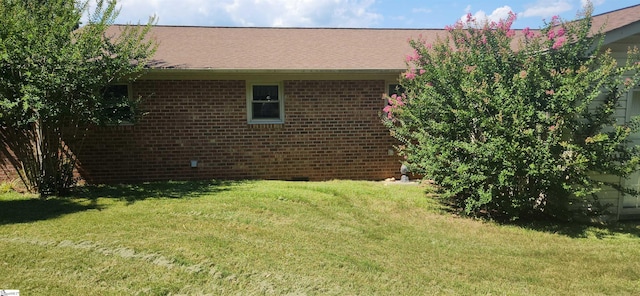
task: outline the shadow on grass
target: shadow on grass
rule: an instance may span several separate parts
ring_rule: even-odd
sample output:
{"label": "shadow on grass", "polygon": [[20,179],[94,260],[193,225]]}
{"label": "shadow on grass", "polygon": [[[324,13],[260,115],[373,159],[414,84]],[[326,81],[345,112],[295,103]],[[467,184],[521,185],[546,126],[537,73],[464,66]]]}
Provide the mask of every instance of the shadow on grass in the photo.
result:
{"label": "shadow on grass", "polygon": [[540,221],[532,221],[524,222],[520,222],[506,223],[509,224],[536,231],[544,232],[563,235],[573,238],[581,238],[594,237],[598,239],[602,239],[619,235],[628,235],[640,238],[640,221],[628,221],[612,222],[608,224],[581,222],[562,222]]}
{"label": "shadow on grass", "polygon": [[[447,200],[436,198],[441,207],[443,213],[471,219],[477,219],[494,222],[500,225],[510,226],[514,226],[535,231],[562,235],[573,238],[586,238],[593,237],[600,239],[622,235],[630,236],[640,238],[640,220],[635,220],[613,221],[606,223],[591,222],[576,220],[572,221],[554,220],[545,220],[541,216],[537,220],[534,218],[511,221],[507,219],[501,219],[484,215],[480,215],[474,218],[465,215],[462,208],[457,207]],[[435,198],[436,194],[431,196]]]}
{"label": "shadow on grass", "polygon": [[55,198],[45,200],[34,198],[32,199],[6,200],[0,201],[0,225],[32,222],[54,218],[69,214],[95,209],[101,209],[94,202],[87,205],[81,204],[71,199]]}
{"label": "shadow on grass", "polygon": [[248,181],[177,181],[114,185],[91,185],[75,187],[69,197],[55,197],[44,200],[36,198],[28,199],[20,199],[0,200],[0,225],[32,222],[56,218],[65,215],[90,210],[99,210],[103,208],[97,203],[97,198],[110,198],[122,200],[130,204],[143,200],[153,198],[194,198],[219,192],[231,190],[238,185]]}
{"label": "shadow on grass", "polygon": [[231,181],[208,180],[204,181],[183,181],[151,182],[132,184],[106,185],[88,185],[75,188],[72,193],[72,197],[79,198],[84,198],[94,200],[98,198],[110,198],[124,200],[130,204],[147,199],[154,198],[169,198],[173,199],[178,198],[194,198],[219,192],[231,190],[237,185],[247,182],[248,181]]}

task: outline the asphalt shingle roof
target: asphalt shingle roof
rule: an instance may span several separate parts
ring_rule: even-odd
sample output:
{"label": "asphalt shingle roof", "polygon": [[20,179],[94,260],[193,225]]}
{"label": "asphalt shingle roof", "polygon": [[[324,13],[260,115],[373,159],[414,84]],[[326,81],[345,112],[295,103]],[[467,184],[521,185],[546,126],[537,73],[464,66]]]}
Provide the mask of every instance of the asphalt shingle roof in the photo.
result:
{"label": "asphalt shingle roof", "polygon": [[[407,40],[421,36],[427,40],[434,40],[439,34],[444,35],[446,31],[439,29],[348,29],[326,28],[267,28],[219,27],[153,26],[151,33],[159,44],[153,68],[226,70],[233,71],[255,70],[314,71],[372,71],[398,71],[406,68],[404,57],[412,52]],[[594,17],[593,28],[599,28],[606,23],[605,32],[616,30],[640,21],[640,4],[599,15]],[[122,27],[117,25],[110,28],[116,34]]]}

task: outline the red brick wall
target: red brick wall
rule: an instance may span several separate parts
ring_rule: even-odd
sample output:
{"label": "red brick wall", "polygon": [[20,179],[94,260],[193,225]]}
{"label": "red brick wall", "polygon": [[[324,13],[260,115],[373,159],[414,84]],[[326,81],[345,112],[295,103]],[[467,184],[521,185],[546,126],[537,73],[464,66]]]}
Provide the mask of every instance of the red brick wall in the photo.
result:
{"label": "red brick wall", "polygon": [[[344,179],[364,179],[375,180],[399,176],[399,157],[388,155],[388,151],[396,144],[380,121],[379,114],[384,105],[381,95],[385,90],[385,81],[284,81],[285,107],[285,123],[280,125],[248,124],[246,116],[246,81],[160,81],[139,81],[133,87],[134,95],[149,96],[143,107],[147,114],[141,121],[131,126],[102,127],[92,131],[78,154],[81,166],[80,173],[88,182],[103,183],[160,180],[205,179],[288,179],[307,178],[311,180]],[[190,168],[190,160],[198,160],[198,168]]]}

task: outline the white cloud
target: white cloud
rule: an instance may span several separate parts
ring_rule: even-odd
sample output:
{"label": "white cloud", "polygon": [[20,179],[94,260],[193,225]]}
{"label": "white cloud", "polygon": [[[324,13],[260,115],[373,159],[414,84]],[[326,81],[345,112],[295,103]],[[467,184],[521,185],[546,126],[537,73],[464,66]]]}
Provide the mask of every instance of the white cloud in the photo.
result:
{"label": "white cloud", "polygon": [[209,23],[216,19],[211,17],[219,7],[209,1],[203,0],[184,0],[180,1],[176,0],[120,0],[116,3],[120,9],[120,13],[115,23],[146,23],[150,17],[154,15],[158,17],[159,24],[184,25],[194,25],[199,22],[202,23]]}
{"label": "white cloud", "polygon": [[[493,21],[496,22],[507,19],[509,17],[509,13],[513,11],[511,7],[505,5],[505,6],[497,8],[490,14],[488,16],[483,10],[479,10],[473,14],[472,12],[472,17],[479,23],[489,22]],[[467,15],[463,15],[460,19],[461,21],[466,22],[467,18]],[[471,13],[471,6],[467,6],[465,10],[467,13]]]}
{"label": "white cloud", "polygon": [[542,18],[554,16],[573,9],[573,5],[572,5],[570,0],[539,0],[535,3],[527,6],[524,12],[518,15],[525,17],[542,17]]}
{"label": "white cloud", "polygon": [[263,26],[296,27],[326,26],[341,27],[369,27],[381,21],[383,16],[372,11],[376,0],[221,0],[217,1],[203,0],[120,0],[121,12],[118,22],[146,22],[148,17],[155,14],[159,19],[159,24],[172,25],[207,25],[230,26]]}

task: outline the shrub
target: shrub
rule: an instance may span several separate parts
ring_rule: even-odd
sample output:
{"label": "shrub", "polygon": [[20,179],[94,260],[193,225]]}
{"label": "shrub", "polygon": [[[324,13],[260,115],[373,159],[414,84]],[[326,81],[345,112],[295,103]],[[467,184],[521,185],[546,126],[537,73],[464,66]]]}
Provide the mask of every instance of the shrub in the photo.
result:
{"label": "shrub", "polygon": [[[77,181],[73,173],[87,129],[92,125],[121,121],[122,117],[116,109],[136,110],[137,100],[124,97],[113,97],[106,94],[107,87],[112,84],[133,82],[144,71],[156,48],[156,42],[147,35],[154,21],[152,17],[147,26],[127,26],[115,36],[107,31],[118,15],[116,0],[98,0],[89,5],[89,1],[52,0],[46,1],[22,0],[18,1],[0,1],[0,96],[0,164],[13,167],[27,190],[39,193],[42,198],[53,195],[66,195]],[[88,17],[80,27],[83,15]]]}
{"label": "shrub", "polygon": [[407,57],[408,69],[399,79],[405,94],[392,97],[383,120],[393,135],[403,143],[399,148],[412,170],[434,180],[441,188],[444,197],[470,215],[488,215],[513,219],[536,216],[568,218],[571,211],[597,213],[597,192],[609,185],[628,194],[632,192],[616,184],[599,181],[593,176],[605,174],[625,177],[638,168],[639,150],[628,144],[629,135],[638,130],[638,120],[617,122],[614,114],[620,98],[639,82],[638,48],[630,50],[626,64],[618,65],[608,50],[602,49],[603,34],[593,34],[591,29],[591,7],[587,6],[577,21],[567,22],[555,17],[540,30],[525,29],[518,33],[510,28],[516,15],[499,22],[478,22],[469,15],[466,22],[460,21],[447,29],[447,35],[430,44],[420,38],[410,41],[415,53]]}

